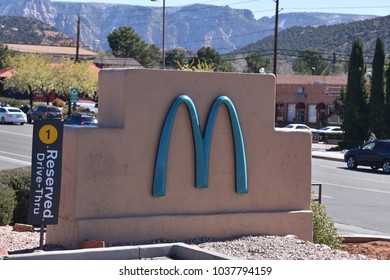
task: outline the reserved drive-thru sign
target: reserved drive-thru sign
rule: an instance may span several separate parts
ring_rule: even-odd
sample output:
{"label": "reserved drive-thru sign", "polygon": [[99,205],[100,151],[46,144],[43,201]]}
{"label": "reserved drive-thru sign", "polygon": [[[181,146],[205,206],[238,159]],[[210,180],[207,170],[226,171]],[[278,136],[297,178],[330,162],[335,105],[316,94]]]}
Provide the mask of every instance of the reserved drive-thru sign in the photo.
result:
{"label": "reserved drive-thru sign", "polygon": [[28,223],[34,225],[57,224],[60,198],[61,180],[62,157],[63,123],[59,120],[46,121],[34,121],[32,155],[32,161],[31,184],[29,206],[29,210]]}

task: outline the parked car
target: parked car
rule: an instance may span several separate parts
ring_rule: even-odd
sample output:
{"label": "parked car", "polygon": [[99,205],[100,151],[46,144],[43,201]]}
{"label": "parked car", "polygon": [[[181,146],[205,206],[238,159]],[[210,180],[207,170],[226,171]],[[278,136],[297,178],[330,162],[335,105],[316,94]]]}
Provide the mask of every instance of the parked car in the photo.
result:
{"label": "parked car", "polygon": [[302,124],[289,124],[282,128],[285,129],[300,130],[307,130],[311,131],[311,128],[306,125]]}
{"label": "parked car", "polygon": [[28,113],[31,109],[30,105],[26,105],[28,104],[21,106],[20,109],[21,110],[27,115]]}
{"label": "parked car", "polygon": [[325,126],[327,127],[323,127],[319,129],[317,129],[317,132],[330,133],[342,133],[344,132],[341,128],[340,126]]}
{"label": "parked car", "polygon": [[313,137],[313,141],[326,142],[332,141],[337,142],[342,140],[343,138],[344,131],[342,130],[340,126],[326,126],[319,129],[312,129]]}
{"label": "parked car", "polygon": [[27,119],[29,123],[30,123],[35,120],[57,119],[61,119],[63,118],[63,114],[59,107],[53,106],[43,105],[39,105],[34,108],[34,109],[29,111],[27,115]]}
{"label": "parked car", "polygon": [[94,115],[88,114],[83,114],[75,113],[65,119],[64,122],[65,125],[96,125],[98,124],[98,120],[97,119]]}
{"label": "parked car", "polygon": [[382,168],[384,173],[390,174],[390,140],[373,140],[375,141],[370,141],[362,145],[361,147],[353,149],[349,149],[344,155],[344,159],[349,169],[356,169],[358,165],[369,166],[373,169],[377,169]]}
{"label": "parked car", "polygon": [[10,107],[0,107],[0,122],[1,124],[10,123],[18,123],[22,125],[27,122],[27,118],[26,114],[19,109],[18,108]]}

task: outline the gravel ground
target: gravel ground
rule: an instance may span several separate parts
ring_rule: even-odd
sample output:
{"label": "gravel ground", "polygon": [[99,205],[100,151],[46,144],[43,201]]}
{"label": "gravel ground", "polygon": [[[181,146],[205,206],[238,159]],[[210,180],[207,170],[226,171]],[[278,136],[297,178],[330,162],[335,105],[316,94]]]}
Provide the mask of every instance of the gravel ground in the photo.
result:
{"label": "gravel ground", "polygon": [[[298,239],[296,236],[290,235],[285,237],[273,236],[251,236],[232,238],[220,240],[205,238],[199,238],[181,241],[188,244],[212,251],[214,251],[240,259],[251,260],[261,259],[264,260],[364,260],[369,258],[362,255],[354,254],[350,254],[344,251],[331,249],[325,245],[315,244]],[[39,232],[14,232],[10,226],[0,227],[0,248],[6,249],[9,254],[26,253],[39,249]],[[43,249],[47,251],[66,249],[64,247],[53,245],[45,245]],[[171,242],[176,242],[172,240],[155,240],[147,243],[151,244]],[[123,245],[136,245],[134,244],[106,244],[107,247]]]}

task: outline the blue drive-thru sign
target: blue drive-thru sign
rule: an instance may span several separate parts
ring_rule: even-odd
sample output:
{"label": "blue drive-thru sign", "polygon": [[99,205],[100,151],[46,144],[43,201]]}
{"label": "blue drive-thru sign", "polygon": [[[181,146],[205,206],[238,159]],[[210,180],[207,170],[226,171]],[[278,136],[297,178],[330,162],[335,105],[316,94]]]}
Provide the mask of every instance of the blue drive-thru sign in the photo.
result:
{"label": "blue drive-thru sign", "polygon": [[195,152],[195,188],[208,188],[208,177],[209,159],[211,142],[216,116],[219,109],[222,104],[226,105],[231,123],[235,157],[236,193],[241,194],[248,193],[247,172],[245,148],[242,131],[236,110],[232,101],[226,96],[220,96],[214,101],[210,110],[203,136],[202,135],[197,112],[195,105],[191,98],[186,95],[179,95],[172,104],[167,115],[161,134],[158,148],[154,174],[154,179],[152,196],[165,196],[166,188],[166,182],[167,166],[170,138],[174,120],[179,107],[183,102],[187,107],[191,123]]}

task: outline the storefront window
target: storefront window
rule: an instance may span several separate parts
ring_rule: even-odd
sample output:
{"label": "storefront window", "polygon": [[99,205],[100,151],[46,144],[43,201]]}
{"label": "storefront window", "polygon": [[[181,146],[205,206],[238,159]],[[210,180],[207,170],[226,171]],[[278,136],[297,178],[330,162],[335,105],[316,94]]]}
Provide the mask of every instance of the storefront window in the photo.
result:
{"label": "storefront window", "polygon": [[276,121],[284,121],[284,105],[282,104],[276,104]]}
{"label": "storefront window", "polygon": [[315,123],[317,122],[316,113],[316,105],[308,105],[308,122],[311,123]]}
{"label": "storefront window", "polygon": [[288,122],[292,122],[295,121],[296,107],[296,105],[294,104],[288,104],[288,111],[287,120]]}

